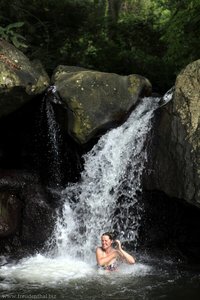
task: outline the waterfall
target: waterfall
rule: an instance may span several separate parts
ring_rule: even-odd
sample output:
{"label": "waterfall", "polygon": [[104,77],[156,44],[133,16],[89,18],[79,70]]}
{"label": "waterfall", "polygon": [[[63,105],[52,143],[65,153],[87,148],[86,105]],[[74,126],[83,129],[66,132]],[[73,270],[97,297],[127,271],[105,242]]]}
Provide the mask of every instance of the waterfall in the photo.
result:
{"label": "waterfall", "polygon": [[101,137],[97,144],[84,157],[84,169],[81,175],[81,179],[78,183],[68,184],[62,193],[63,203],[62,211],[59,212],[56,224],[55,235],[57,254],[60,256],[68,254],[72,257],[78,256],[86,260],[94,256],[95,247],[99,244],[100,235],[106,231],[113,231],[117,232],[117,237],[122,241],[137,241],[138,231],[140,222],[141,206],[138,200],[142,190],[141,181],[142,174],[147,156],[145,145],[146,138],[148,133],[151,128],[151,120],[153,115],[153,111],[158,107],[159,98],[153,98],[149,97],[142,100],[132,113],[126,122],[117,128],[111,130]]}
{"label": "waterfall", "polygon": [[39,139],[39,145],[40,149],[37,150],[41,153],[40,156],[41,161],[40,163],[43,167],[44,170],[42,176],[44,178],[48,178],[47,183],[52,186],[61,184],[62,179],[62,175],[61,166],[62,162],[61,155],[61,150],[62,140],[59,127],[56,118],[55,112],[52,103],[57,103],[57,99],[56,90],[55,86],[50,86],[47,90],[41,104],[40,111],[39,120],[37,125],[38,127],[38,133],[37,139]]}

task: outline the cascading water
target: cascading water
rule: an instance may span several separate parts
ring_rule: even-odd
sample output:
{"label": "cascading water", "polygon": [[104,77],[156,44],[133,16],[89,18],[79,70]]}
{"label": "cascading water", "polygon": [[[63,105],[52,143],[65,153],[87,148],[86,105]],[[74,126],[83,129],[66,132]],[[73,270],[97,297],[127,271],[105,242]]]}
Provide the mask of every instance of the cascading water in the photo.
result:
{"label": "cascading water", "polygon": [[158,107],[159,98],[144,98],[134,111],[126,122],[121,126],[110,131],[102,137],[89,153],[84,156],[85,163],[80,182],[73,184],[69,184],[63,192],[64,205],[56,223],[55,237],[58,257],[67,254],[73,257],[81,256],[81,258],[91,260],[92,254],[94,257],[94,248],[99,242],[99,237],[104,231],[113,230],[118,232],[118,237],[122,241],[128,241],[137,240],[141,207],[138,203],[138,196],[141,192],[141,178],[146,158],[145,143],[147,135],[151,127],[150,124],[154,109]]}
{"label": "cascading water", "polygon": [[57,103],[57,99],[56,90],[55,86],[50,86],[47,91],[42,101],[40,109],[40,119],[37,125],[39,128],[38,137],[40,141],[39,145],[42,149],[42,152],[40,148],[39,150],[42,156],[42,160],[41,163],[45,172],[48,174],[43,174],[43,177],[48,178],[51,185],[59,185],[62,179],[61,162],[62,162],[61,155],[61,147],[62,141],[60,131],[58,124],[56,120],[55,113],[52,103]]}

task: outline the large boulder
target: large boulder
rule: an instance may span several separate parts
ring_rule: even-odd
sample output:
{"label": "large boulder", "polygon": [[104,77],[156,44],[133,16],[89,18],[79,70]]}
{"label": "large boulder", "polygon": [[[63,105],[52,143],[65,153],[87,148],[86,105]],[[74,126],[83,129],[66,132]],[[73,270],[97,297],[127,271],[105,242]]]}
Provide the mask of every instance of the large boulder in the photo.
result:
{"label": "large boulder", "polygon": [[144,180],[146,189],[156,189],[164,192],[169,196],[183,199],[196,206],[200,207],[200,83],[200,60],[197,60],[186,67],[178,76],[176,82],[174,95],[172,101],[160,109],[157,113],[158,121],[154,132],[155,136],[152,148],[152,166],[153,171],[149,177],[147,173]]}
{"label": "large boulder", "polygon": [[14,111],[20,107],[34,96],[43,92],[49,84],[49,78],[39,61],[35,61],[31,62],[23,53],[7,42],[1,39],[0,40],[0,117],[8,114]]}
{"label": "large boulder", "polygon": [[83,144],[87,142],[92,138],[98,135],[99,132],[119,123],[122,122],[141,96],[151,94],[151,85],[147,78],[137,75],[121,76],[116,74],[106,73],[79,68],[77,67],[59,66],[55,71],[52,78],[52,84],[54,84],[60,97],[63,102],[63,106],[67,108],[67,113],[66,117],[67,123],[67,128],[68,132],[78,143]]}

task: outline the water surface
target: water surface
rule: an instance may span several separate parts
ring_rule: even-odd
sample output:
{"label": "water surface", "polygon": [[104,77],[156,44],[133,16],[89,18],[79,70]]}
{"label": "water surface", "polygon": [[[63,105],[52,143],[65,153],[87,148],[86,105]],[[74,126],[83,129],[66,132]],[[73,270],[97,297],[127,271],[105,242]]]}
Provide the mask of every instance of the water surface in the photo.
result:
{"label": "water surface", "polygon": [[176,262],[169,258],[158,258],[145,255],[138,255],[137,260],[139,261],[134,265],[122,265],[118,272],[114,272],[98,271],[95,265],[95,259],[90,263],[68,257],[64,257],[50,258],[39,254],[33,257],[24,259],[17,263],[6,264],[0,268],[0,284],[1,298],[14,299],[64,299],[71,300],[78,299],[94,300],[107,299],[118,300],[122,299],[126,300],[153,299],[169,299],[194,300],[199,299],[200,291],[200,279],[199,266],[186,265],[180,262]]}

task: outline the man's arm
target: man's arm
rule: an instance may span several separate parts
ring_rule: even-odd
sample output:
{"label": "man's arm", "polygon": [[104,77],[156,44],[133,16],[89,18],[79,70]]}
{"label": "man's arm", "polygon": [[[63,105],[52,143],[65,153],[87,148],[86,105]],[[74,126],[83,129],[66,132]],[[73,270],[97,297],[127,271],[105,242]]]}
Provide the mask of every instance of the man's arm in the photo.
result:
{"label": "man's arm", "polygon": [[103,256],[103,254],[101,248],[98,247],[96,250],[96,258],[97,264],[101,266],[108,265],[111,261],[119,256],[119,254],[117,250],[112,251],[111,253],[106,256]]}

